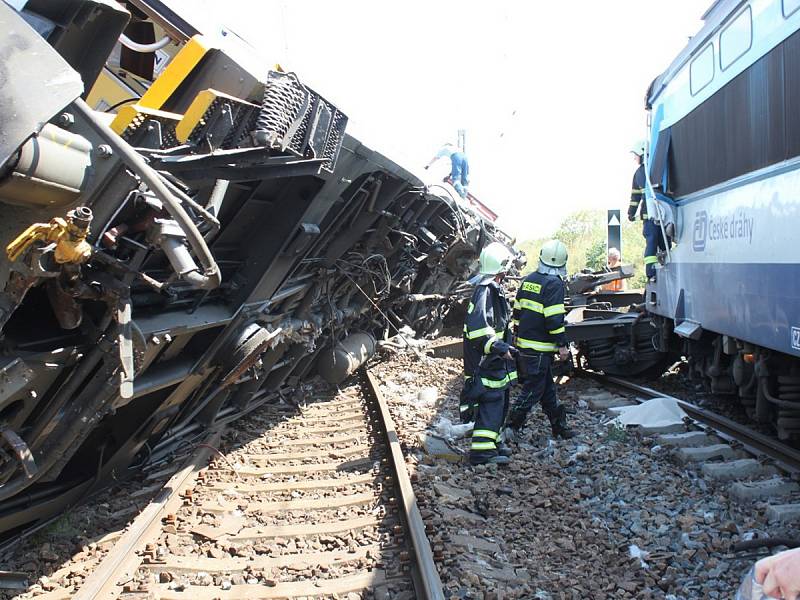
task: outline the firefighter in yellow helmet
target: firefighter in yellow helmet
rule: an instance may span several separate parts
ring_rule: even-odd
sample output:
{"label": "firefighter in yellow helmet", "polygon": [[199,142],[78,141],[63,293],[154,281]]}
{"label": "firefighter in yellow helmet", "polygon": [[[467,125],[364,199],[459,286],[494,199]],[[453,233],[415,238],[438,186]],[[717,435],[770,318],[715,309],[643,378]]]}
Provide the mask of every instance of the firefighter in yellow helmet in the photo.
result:
{"label": "firefighter in yellow helmet", "polygon": [[564,323],[565,309],[564,305],[565,289],[563,278],[566,274],[568,254],[566,246],[558,240],[549,240],[541,249],[538,270],[528,275],[521,283],[514,305],[512,321],[515,331],[514,344],[519,352],[517,363],[523,391],[512,408],[509,417],[509,427],[513,430],[521,430],[532,407],[539,402],[551,425],[553,436],[566,439],[575,436],[566,424],[566,407],[558,403],[552,371],[553,354],[558,354],[563,359],[568,358],[569,352]]}
{"label": "firefighter in yellow helmet", "polygon": [[464,351],[465,385],[460,404],[462,420],[469,420],[473,415],[475,421],[469,458],[471,464],[493,463],[503,465],[510,462],[510,451],[500,441],[500,434],[509,403],[509,388],[517,378],[513,355],[516,351],[510,344],[510,325],[511,310],[500,284],[511,265],[514,257],[507,247],[495,241],[484,248],[480,256],[480,277],[468,307],[463,336]]}

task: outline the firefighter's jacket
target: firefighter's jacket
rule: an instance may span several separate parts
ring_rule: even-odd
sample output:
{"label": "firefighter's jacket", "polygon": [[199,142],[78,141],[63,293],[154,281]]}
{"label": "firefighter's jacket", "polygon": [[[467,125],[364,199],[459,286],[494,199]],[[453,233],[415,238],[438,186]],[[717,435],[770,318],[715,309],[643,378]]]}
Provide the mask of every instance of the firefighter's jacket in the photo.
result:
{"label": "firefighter's jacket", "polygon": [[510,330],[510,306],[499,285],[495,281],[491,280],[477,285],[468,308],[463,335],[465,377],[478,379],[485,389],[503,390],[516,380],[517,376],[513,361],[502,358],[509,350]]}
{"label": "firefighter's jacket", "polygon": [[642,163],[635,172],[633,178],[632,185],[631,198],[628,210],[628,216],[629,220],[635,220],[637,211],[641,205],[640,216],[643,221],[648,220],[647,205],[645,198],[645,189],[646,181],[644,167]]}
{"label": "firefighter's jacket", "polygon": [[564,302],[565,292],[564,282],[559,276],[532,272],[521,282],[514,305],[513,320],[516,333],[514,344],[522,353],[553,353],[560,347],[567,345],[564,322],[565,310]]}

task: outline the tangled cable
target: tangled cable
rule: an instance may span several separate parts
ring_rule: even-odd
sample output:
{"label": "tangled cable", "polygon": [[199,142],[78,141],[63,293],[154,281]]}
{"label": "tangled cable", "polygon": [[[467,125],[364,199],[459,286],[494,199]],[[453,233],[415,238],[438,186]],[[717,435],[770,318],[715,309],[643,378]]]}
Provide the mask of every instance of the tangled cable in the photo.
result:
{"label": "tangled cable", "polygon": [[[346,256],[351,260],[340,259],[336,259],[336,265],[344,272],[349,275],[355,275],[354,270],[360,274],[365,274],[369,275],[374,287],[376,295],[381,296],[388,294],[391,288],[392,280],[387,260],[383,255],[375,254],[365,257],[361,254],[356,252],[351,252]],[[361,259],[361,264],[352,261],[354,259]]]}

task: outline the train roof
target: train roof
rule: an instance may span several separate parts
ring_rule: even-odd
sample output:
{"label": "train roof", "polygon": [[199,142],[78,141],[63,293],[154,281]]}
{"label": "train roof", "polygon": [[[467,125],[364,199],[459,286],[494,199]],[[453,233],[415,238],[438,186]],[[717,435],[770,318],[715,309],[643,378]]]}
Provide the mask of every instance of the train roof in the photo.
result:
{"label": "train roof", "polygon": [[650,108],[652,104],[669,82],[694,55],[718,30],[730,14],[740,6],[745,4],[747,0],[715,0],[703,14],[701,18],[704,23],[701,29],[692,37],[687,45],[672,62],[667,69],[652,82],[647,92],[646,101],[646,108]]}

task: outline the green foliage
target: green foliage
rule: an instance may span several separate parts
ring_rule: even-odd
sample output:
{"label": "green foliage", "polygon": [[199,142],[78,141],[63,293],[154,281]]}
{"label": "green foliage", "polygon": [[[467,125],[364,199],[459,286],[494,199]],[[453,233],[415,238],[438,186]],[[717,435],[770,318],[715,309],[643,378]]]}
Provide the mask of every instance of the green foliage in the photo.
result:
{"label": "green foliage", "polygon": [[607,264],[606,241],[602,239],[597,239],[586,249],[585,258],[586,267],[594,271],[599,271]]}
{"label": "green foliage", "polygon": [[[541,245],[549,239],[559,239],[567,245],[569,251],[568,272],[573,274],[587,268],[597,271],[606,264],[606,240],[607,236],[606,211],[598,209],[579,210],[569,215],[561,224],[551,237],[523,241],[517,244],[518,248],[526,253],[528,257],[527,272],[533,271],[538,265],[538,256]],[[641,221],[629,222],[623,219],[622,228],[622,264],[633,264],[635,271],[634,277],[628,280],[628,289],[643,288],[646,280],[643,262],[644,240],[641,232],[642,226]]]}
{"label": "green foliage", "polygon": [[617,424],[613,423],[608,426],[608,429],[606,439],[610,442],[619,442],[621,443],[627,441],[627,432],[625,427]]}
{"label": "green foliage", "polygon": [[35,533],[31,538],[32,543],[39,545],[55,539],[71,539],[76,537],[81,534],[81,530],[76,520],[75,516],[71,513],[67,513],[43,529]]}

